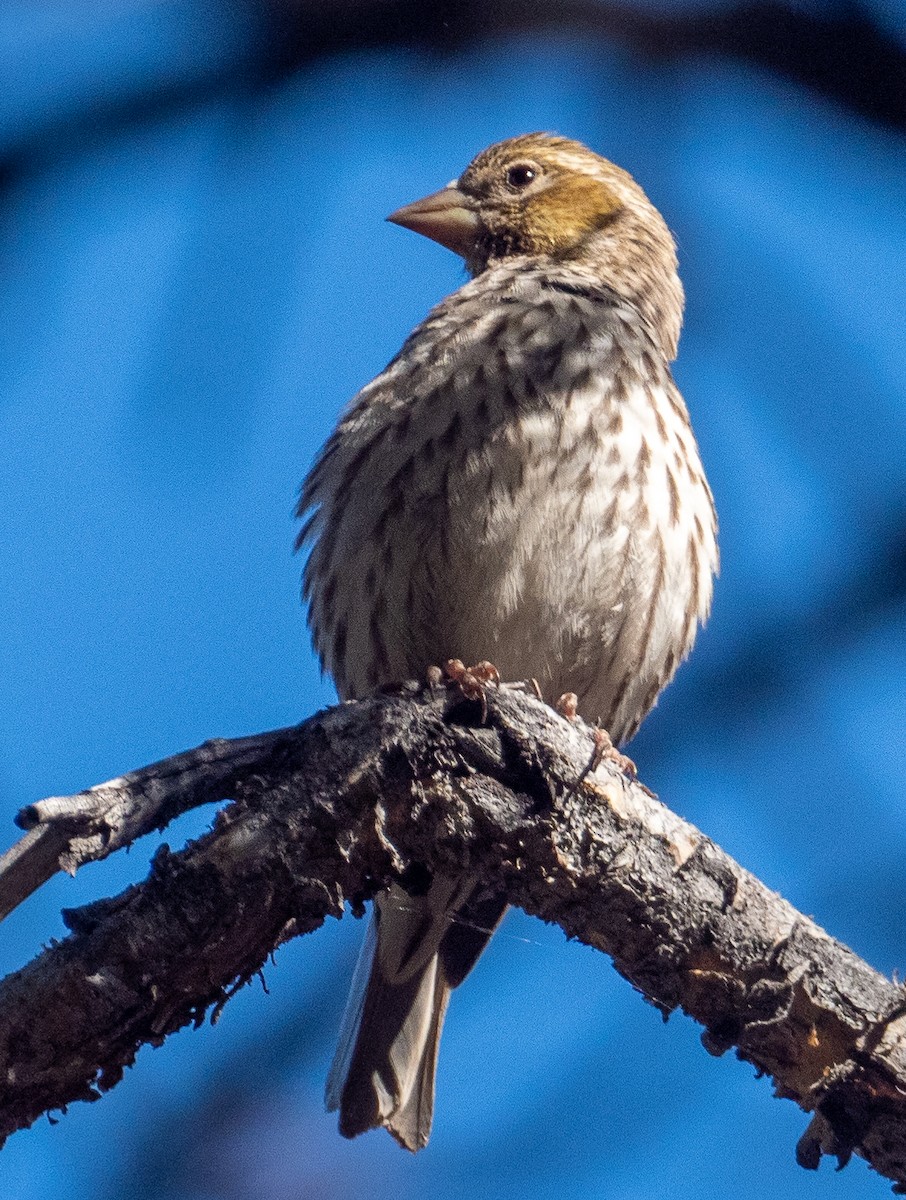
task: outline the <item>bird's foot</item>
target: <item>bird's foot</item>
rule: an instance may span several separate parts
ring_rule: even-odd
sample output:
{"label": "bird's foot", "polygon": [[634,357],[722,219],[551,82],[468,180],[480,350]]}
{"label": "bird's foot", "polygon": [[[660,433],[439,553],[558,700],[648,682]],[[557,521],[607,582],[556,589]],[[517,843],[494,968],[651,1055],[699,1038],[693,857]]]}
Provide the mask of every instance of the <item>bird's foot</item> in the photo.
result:
{"label": "bird's foot", "polygon": [[619,751],[614,745],[608,732],[604,729],[596,726],[593,731],[593,743],[594,747],[590,767],[591,773],[605,760],[612,762],[631,782],[636,782],[638,777],[636,765],[633,760]]}
{"label": "bird's foot", "polygon": [[442,668],[435,666],[428,667],[427,680],[429,686],[433,688],[445,683],[449,686],[456,687],[467,700],[479,702],[481,706],[481,715],[482,725],[486,722],[488,713],[487,700],[487,689],[489,685],[500,686],[500,673],[492,663],[484,660],[472,666],[466,666],[460,659],[450,659],[445,662]]}
{"label": "bird's foot", "polygon": [[[615,747],[607,730],[595,725],[593,732],[593,750],[589,761],[567,793],[566,800],[572,797],[587,777],[591,774],[606,760],[612,763],[632,782],[637,782],[638,778],[636,764],[627,756],[623,754]],[[555,706],[556,710],[569,721],[575,721],[578,711],[578,699],[575,693],[567,692],[560,696]]]}

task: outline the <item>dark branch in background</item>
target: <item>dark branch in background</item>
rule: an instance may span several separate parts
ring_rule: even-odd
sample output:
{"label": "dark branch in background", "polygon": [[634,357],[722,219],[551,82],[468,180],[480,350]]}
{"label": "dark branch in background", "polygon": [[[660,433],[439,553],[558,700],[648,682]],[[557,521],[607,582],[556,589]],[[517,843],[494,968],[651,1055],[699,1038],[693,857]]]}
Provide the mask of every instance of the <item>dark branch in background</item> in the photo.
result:
{"label": "dark branch in background", "polygon": [[276,70],[289,71],[327,54],[366,48],[408,47],[440,54],[463,51],[485,39],[536,32],[581,37],[584,43],[616,41],[647,60],[676,63],[697,54],[723,55],[775,73],[810,88],[865,117],[897,129],[906,130],[906,47],[880,28],[855,4],[805,6],[773,0],[745,3],[718,3],[684,12],[652,5],[601,0],[565,0],[548,6],[535,0],[499,0],[491,5],[475,0],[444,0],[432,5],[418,0],[358,0],[324,5],[316,0],[269,0],[272,33],[268,38]]}
{"label": "dark branch in background", "polygon": [[[194,805],[232,796],[211,832],[176,855],[161,846],[148,879],[118,896],[65,914],[72,935],[0,984],[0,1134],[6,1134],[75,1099],[95,1099],[117,1081],[140,1047],[219,1010],[236,988],[253,977],[278,944],[341,914],[344,899],[358,906],[379,887],[414,864],[475,873],[526,911],[560,925],[567,934],[612,955],[617,969],[666,1014],[679,1006],[705,1026],[704,1045],[714,1054],[731,1049],[773,1077],[778,1094],[796,1100],[813,1118],[797,1149],[800,1163],[815,1168],[824,1152],[845,1161],[855,1151],[899,1184],[906,1181],[906,1009],[903,992],[785,902],[645,791],[605,765],[571,794],[590,753],[589,730],[570,724],[533,698],[508,691],[490,691],[488,725],[480,726],[480,707],[452,693],[415,688],[330,710],[297,727],[230,742],[219,740],[71,798],[55,798],[24,810],[27,849],[0,862],[0,891],[8,907],[50,869],[36,830],[53,830],[70,870]],[[13,892],[3,892],[12,861]]]}
{"label": "dark branch in background", "polygon": [[[611,0],[563,0],[555,5],[542,5],[536,0],[500,0],[492,5],[466,0],[426,4],[419,0],[347,0],[344,4],[315,0],[246,0],[250,30],[246,43],[221,65],[182,65],[175,78],[169,75],[138,81],[117,91],[81,98],[75,110],[64,105],[22,136],[0,147],[0,188],[12,181],[36,152],[40,155],[61,139],[71,146],[74,137],[102,138],[112,130],[208,104],[215,97],[252,95],[279,78],[307,68],[330,55],[370,49],[413,49],[440,55],[463,52],[489,38],[534,33],[619,44],[650,62],[681,64],[692,56],[718,55],[764,69],[806,87],[879,124],[906,132],[906,46],[883,30],[857,4],[809,7],[775,0],[735,4],[728,1],[685,13]],[[235,10],[225,20],[237,20]]]}

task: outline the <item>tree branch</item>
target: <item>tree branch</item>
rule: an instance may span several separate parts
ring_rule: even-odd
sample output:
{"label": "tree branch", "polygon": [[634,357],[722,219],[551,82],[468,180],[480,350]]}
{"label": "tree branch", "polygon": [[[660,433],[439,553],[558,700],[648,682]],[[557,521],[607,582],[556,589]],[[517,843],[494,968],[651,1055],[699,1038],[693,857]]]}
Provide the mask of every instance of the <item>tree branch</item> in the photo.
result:
{"label": "tree branch", "polygon": [[412,864],[478,873],[488,888],[505,890],[510,901],[612,956],[619,972],[666,1014],[680,1007],[704,1025],[703,1043],[715,1055],[731,1049],[774,1079],[776,1090],[814,1116],[796,1151],[803,1166],[816,1167],[823,1152],[845,1162],[854,1151],[899,1184],[906,1181],[906,1009],[903,992],[753,877],[699,832],[605,763],[573,790],[590,754],[590,732],[580,721],[571,725],[531,696],[491,689],[485,726],[478,706],[452,692],[407,686],[398,692],[330,709],[297,727],[233,741],[216,741],[73,797],[47,800],[24,811],[25,849],[0,861],[0,894],[8,906],[59,865],[69,869],[103,855],[196,804],[232,797],[208,834],[175,855],[162,845],[147,880],[117,896],[64,914],[72,934],[0,984],[0,1136],[76,1099],[94,1099],[115,1084],[140,1047],[219,1010],[233,992],[256,974],[275,947],[365,899]]}
{"label": "tree branch", "polygon": [[409,46],[446,55],[499,36],[551,34],[583,37],[600,46],[615,40],[647,62],[682,62],[696,55],[721,54],[801,84],[870,119],[902,130],[906,125],[906,54],[902,43],[861,5],[807,6],[784,0],[746,0],[686,6],[628,3],[624,0],[563,0],[555,5],[539,5],[536,0],[501,0],[490,6],[467,0],[448,0],[427,6],[415,0],[350,0],[344,8],[309,0],[268,0],[264,12],[269,13],[272,33],[268,41],[275,70],[290,71],[326,55],[373,47]]}

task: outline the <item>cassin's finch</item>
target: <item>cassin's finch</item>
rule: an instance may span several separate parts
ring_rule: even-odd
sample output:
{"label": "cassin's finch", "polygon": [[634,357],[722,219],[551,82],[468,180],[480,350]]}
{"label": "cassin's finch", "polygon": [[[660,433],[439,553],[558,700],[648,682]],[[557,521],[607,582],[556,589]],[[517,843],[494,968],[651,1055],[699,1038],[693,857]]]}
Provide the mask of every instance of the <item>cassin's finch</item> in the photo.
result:
{"label": "cassin's finch", "polygon": [[[298,512],[307,518],[299,543],[312,543],[304,580],[315,647],[343,698],[359,697],[381,684],[424,675],[429,663],[492,660],[504,679],[536,678],[548,698],[574,691],[582,710],[620,742],[630,739],[687,652],[708,612],[717,560],[714,509],[685,406],[671,375],[684,306],[673,239],[659,214],[629,174],[572,140],[534,133],[497,144],[478,155],[457,181],[389,218],[460,253],[474,278],[430,312],[389,366],[352,401],[304,484]],[[435,878],[421,895],[395,884],[378,896],[326,1092],[347,1137],[382,1124],[410,1150],[424,1146],[430,1133],[438,1042],[449,993],[469,972],[505,909],[505,898],[484,893],[473,878]]]}

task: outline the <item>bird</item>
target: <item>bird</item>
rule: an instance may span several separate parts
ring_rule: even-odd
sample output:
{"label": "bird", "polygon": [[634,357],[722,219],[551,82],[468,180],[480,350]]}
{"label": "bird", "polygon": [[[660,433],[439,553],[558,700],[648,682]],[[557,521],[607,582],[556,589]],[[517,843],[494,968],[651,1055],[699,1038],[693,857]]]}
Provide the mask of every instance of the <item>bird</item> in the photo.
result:
{"label": "bird", "polygon": [[[426,236],[462,257],[470,279],[430,311],[384,370],[351,400],[301,486],[299,546],[309,547],[303,584],[314,648],[343,700],[359,698],[445,661],[492,662],[505,680],[536,679],[546,699],[565,692],[620,745],[630,739],[690,649],[709,612],[718,562],[716,513],[687,410],[672,375],[684,307],[675,243],[664,219],[629,173],[575,140],[533,132],[485,148],[448,186],[391,214],[388,221]],[[506,897],[488,893],[475,878],[421,874],[379,891],[355,972],[325,1097],[347,1138],[383,1126],[409,1151],[424,1147],[431,1131],[439,1040],[450,993],[470,972],[506,909]]]}

